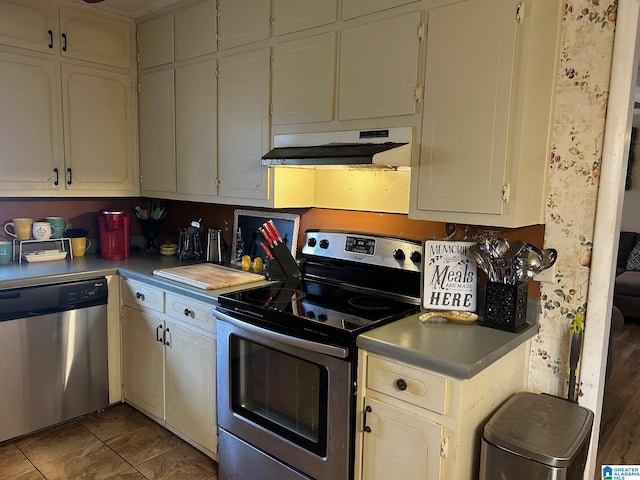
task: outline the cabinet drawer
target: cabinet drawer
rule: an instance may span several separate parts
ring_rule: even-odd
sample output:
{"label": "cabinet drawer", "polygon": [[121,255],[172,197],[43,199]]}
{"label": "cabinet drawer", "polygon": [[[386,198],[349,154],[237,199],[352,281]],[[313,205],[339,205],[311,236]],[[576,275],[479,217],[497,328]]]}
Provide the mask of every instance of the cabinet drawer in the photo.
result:
{"label": "cabinet drawer", "polygon": [[216,325],[215,318],[212,312],[214,308],[213,305],[197,301],[187,297],[170,293],[166,293],[166,312],[167,316],[181,322],[185,322],[198,327],[214,334],[216,330]]}
{"label": "cabinet drawer", "polygon": [[370,354],[368,358],[366,386],[368,388],[426,409],[442,414],[446,414],[446,395],[448,382],[446,378],[405,364],[384,359]]}
{"label": "cabinet drawer", "polygon": [[122,284],[122,295],[123,303],[138,309],[148,310],[152,310],[157,312],[164,313],[164,292],[160,289],[148,285],[143,283],[128,279],[123,279]]}

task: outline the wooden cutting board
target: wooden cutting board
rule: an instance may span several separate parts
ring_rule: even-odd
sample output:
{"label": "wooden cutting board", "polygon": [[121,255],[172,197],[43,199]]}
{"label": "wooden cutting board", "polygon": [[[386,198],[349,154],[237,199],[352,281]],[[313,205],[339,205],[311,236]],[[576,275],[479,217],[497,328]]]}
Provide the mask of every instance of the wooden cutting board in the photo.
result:
{"label": "wooden cutting board", "polygon": [[197,264],[153,270],[153,274],[165,278],[179,282],[198,288],[209,290],[222,288],[265,280],[265,277],[261,275],[234,269],[208,263]]}

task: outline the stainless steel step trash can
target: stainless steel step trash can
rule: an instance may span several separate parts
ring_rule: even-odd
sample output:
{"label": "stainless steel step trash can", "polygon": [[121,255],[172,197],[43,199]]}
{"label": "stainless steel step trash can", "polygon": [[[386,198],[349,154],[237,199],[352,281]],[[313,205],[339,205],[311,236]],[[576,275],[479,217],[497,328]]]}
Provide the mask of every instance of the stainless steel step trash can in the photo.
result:
{"label": "stainless steel step trash can", "polygon": [[480,480],[533,480],[537,479],[560,480],[582,480],[586,461],[594,415],[590,410],[558,397],[528,392],[520,392],[511,397],[491,418],[484,427],[481,449],[480,470]]}

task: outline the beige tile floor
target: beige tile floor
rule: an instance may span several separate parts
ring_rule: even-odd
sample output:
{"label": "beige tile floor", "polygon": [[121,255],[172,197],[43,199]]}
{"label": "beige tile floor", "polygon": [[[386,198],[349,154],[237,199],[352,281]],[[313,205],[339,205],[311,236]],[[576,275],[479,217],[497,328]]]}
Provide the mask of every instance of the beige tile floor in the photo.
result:
{"label": "beige tile floor", "polygon": [[76,479],[99,480],[217,480],[217,465],[214,461],[159,425],[127,405],[118,404],[108,408],[26,436],[0,443],[0,480],[71,480]]}

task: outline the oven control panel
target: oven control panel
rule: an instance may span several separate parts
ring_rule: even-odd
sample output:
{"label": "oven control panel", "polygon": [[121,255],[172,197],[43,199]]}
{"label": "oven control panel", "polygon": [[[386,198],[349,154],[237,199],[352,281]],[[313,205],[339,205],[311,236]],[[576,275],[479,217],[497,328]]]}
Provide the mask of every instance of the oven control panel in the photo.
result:
{"label": "oven control panel", "polygon": [[418,241],[361,233],[337,231],[333,230],[306,230],[305,235],[305,243],[302,249],[303,256],[310,256],[337,259],[346,261],[393,268],[401,270],[420,271],[422,260],[422,243]]}

